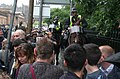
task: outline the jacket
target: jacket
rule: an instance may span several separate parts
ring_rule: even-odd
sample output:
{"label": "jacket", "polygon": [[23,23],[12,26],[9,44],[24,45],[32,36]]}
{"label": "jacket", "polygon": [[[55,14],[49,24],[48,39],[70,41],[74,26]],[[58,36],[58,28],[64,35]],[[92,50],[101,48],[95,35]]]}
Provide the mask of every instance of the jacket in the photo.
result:
{"label": "jacket", "polygon": [[[37,79],[59,79],[60,75],[61,77],[63,73],[63,70],[58,67],[47,63],[41,62],[35,62],[31,65],[33,66],[35,75]],[[25,64],[21,66],[19,70],[18,77],[18,79],[32,79],[32,76],[30,72],[29,64]]]}
{"label": "jacket", "polygon": [[69,72],[64,73],[64,75],[63,75],[58,79],[82,79],[80,78],[75,74],[73,72],[67,71]]}

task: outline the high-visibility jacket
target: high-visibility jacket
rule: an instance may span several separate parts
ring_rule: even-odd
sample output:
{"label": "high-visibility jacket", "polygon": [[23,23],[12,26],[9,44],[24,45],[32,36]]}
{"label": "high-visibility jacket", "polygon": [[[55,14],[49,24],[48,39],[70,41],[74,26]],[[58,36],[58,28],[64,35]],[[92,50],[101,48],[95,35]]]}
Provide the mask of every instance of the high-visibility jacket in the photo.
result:
{"label": "high-visibility jacket", "polygon": [[58,24],[55,29],[58,30],[60,29],[60,22],[58,22]]}
{"label": "high-visibility jacket", "polygon": [[[70,16],[70,26],[71,28],[73,23],[72,22],[72,17],[74,16]],[[81,19],[81,15],[77,15],[79,16],[77,18]],[[80,26],[82,24],[80,21]]]}

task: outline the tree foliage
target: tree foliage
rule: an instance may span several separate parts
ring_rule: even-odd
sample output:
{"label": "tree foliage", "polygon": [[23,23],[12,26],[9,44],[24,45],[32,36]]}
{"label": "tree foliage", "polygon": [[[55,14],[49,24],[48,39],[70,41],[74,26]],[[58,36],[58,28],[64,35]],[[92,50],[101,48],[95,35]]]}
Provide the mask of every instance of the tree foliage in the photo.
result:
{"label": "tree foliage", "polygon": [[44,21],[48,23],[49,25],[51,21],[54,21],[52,20],[56,17],[54,16],[58,16],[59,20],[62,24],[63,26],[67,17],[68,18],[70,14],[70,6],[62,6],[61,10],[60,8],[52,8],[51,11],[50,15],[51,17],[47,19],[44,19]]}
{"label": "tree foliage", "polygon": [[[87,21],[89,25],[88,28],[96,28],[96,31],[98,31],[104,35],[109,31],[114,28],[115,28],[119,25],[118,21],[120,18],[120,0],[73,0],[73,4],[74,4],[73,6],[77,8],[79,14],[81,14]],[[59,16],[61,22],[64,24],[65,20],[65,18],[67,18],[69,16],[70,12],[70,6],[64,6],[60,9],[57,8],[51,9],[51,18],[54,18],[55,16]]]}
{"label": "tree foliage", "polygon": [[118,25],[118,21],[120,18],[120,13],[119,15],[120,9],[120,1],[118,0],[78,0],[80,1],[76,0],[74,1],[77,2],[76,6],[79,11],[79,13],[83,14],[87,20],[89,24],[89,28],[91,28],[95,27],[97,31],[98,31],[104,35],[105,34],[112,29],[117,27]]}

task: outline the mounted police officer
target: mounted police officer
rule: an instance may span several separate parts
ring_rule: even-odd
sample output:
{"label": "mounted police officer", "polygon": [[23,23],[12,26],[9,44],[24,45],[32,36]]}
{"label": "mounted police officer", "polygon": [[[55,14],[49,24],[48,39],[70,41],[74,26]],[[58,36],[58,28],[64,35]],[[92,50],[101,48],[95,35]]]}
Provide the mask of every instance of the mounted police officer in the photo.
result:
{"label": "mounted police officer", "polygon": [[55,50],[57,63],[55,64],[58,64],[58,57],[60,48],[61,40],[62,26],[62,25],[59,20],[58,16],[56,16],[53,21],[52,27],[53,25],[52,29],[51,27],[52,36],[55,40],[56,41]]}
{"label": "mounted police officer", "polygon": [[53,24],[54,24],[54,28],[52,33],[54,37],[55,38],[57,39],[56,40],[60,38],[56,38],[58,36],[61,35],[62,31],[62,26],[60,21],[59,20],[58,16],[57,15],[54,19]]}
{"label": "mounted police officer", "polygon": [[[74,43],[76,42],[76,39],[78,43],[79,40],[79,43],[82,42],[84,41],[81,41],[81,38],[77,36],[83,35],[84,31],[83,29],[87,27],[87,25],[88,25],[86,20],[80,15],[78,15],[78,13],[76,9],[77,8],[72,8],[71,15],[67,21],[66,20],[66,24],[65,28],[70,28],[70,35],[69,44]],[[75,38],[76,37],[78,38]]]}

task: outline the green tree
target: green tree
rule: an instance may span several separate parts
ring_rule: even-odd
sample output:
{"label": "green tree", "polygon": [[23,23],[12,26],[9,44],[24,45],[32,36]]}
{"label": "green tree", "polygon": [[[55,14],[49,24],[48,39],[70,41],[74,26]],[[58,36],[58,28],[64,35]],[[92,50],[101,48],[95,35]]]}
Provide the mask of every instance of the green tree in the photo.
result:
{"label": "green tree", "polygon": [[[73,0],[73,6],[77,8],[79,14],[81,15],[87,20],[88,24],[88,28],[96,28],[96,31],[98,31],[102,34],[104,35],[109,31],[111,31],[111,29],[116,28],[118,25],[118,21],[120,18],[120,0]],[[63,25],[65,21],[65,18],[68,18],[70,14],[70,7],[68,4],[67,6],[63,6],[61,9],[57,8],[51,9],[51,16],[52,20],[55,16],[59,16],[60,20],[62,23]],[[46,20],[49,21],[51,20]]]}
{"label": "green tree", "polygon": [[119,11],[120,13],[120,1],[118,0],[75,0],[75,3],[77,3],[75,7],[79,10],[79,14],[80,12],[87,20],[89,25],[89,29],[90,28],[96,27],[96,30],[103,34],[104,35],[109,31],[112,29],[117,27],[118,25],[117,19],[118,20],[120,16]]}
{"label": "green tree", "polygon": [[52,22],[55,17],[56,16],[60,17],[59,18],[59,20],[62,24],[63,26],[65,22],[65,19],[69,17],[70,13],[70,6],[62,6],[61,10],[60,8],[52,8],[51,11],[50,16],[52,17],[45,19],[44,18],[44,22],[48,23],[49,24],[50,24],[51,20]]}

